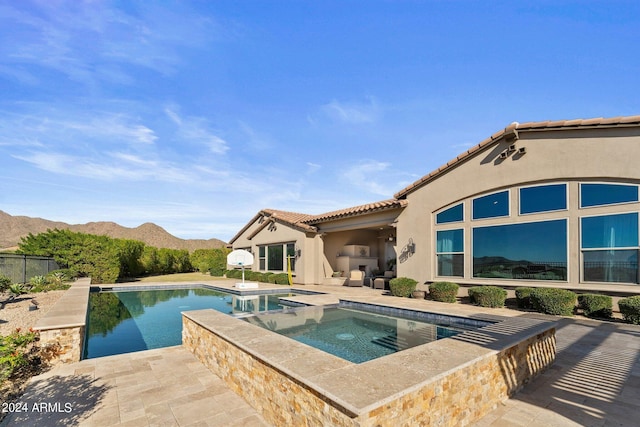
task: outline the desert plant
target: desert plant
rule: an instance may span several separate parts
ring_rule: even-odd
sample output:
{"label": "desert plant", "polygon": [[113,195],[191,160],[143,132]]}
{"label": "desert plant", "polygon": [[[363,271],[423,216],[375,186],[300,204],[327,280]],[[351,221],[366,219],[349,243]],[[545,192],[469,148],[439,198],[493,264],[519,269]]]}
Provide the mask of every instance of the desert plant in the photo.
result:
{"label": "desert plant", "polygon": [[640,295],[621,299],[618,302],[619,309],[625,321],[633,324],[640,325]]}
{"label": "desert plant", "polygon": [[398,277],[390,280],[389,285],[391,294],[395,296],[404,297],[409,297],[416,288],[417,281],[413,279],[405,277]]}
{"label": "desert plant", "polygon": [[37,333],[32,330],[24,333],[18,328],[9,335],[0,337],[0,381],[9,378],[21,368],[29,363],[29,350],[30,344],[34,343],[38,337]]}
{"label": "desert plant", "polygon": [[12,280],[9,278],[1,274],[0,275],[0,292],[4,292],[10,288],[8,287],[12,284]]}
{"label": "desert plant", "polygon": [[15,298],[23,294],[27,293],[27,289],[24,284],[17,283],[13,283],[15,284],[10,285],[8,290],[10,294],[11,299]]}
{"label": "desert plant", "polygon": [[576,305],[577,295],[573,292],[568,290],[555,288],[536,288],[531,292],[530,297],[534,308],[538,311],[547,314],[568,316],[572,316]]}
{"label": "desert plant", "polygon": [[436,301],[444,302],[455,303],[459,287],[459,285],[455,283],[449,282],[435,282],[429,285],[429,293],[432,299]]}
{"label": "desert plant", "polygon": [[612,314],[612,297],[606,295],[596,294],[583,294],[578,296],[578,306],[582,309],[585,316],[589,317],[606,318],[610,318]]}
{"label": "desert plant", "polygon": [[476,304],[483,307],[503,307],[507,296],[507,291],[497,286],[480,286],[478,287],[470,288],[469,293]]}
{"label": "desert plant", "polygon": [[39,275],[32,277],[29,281],[29,282],[33,287],[37,287],[37,288],[41,287],[45,287],[48,283],[47,277],[43,275]]}
{"label": "desert plant", "polygon": [[526,287],[519,287],[515,289],[515,294],[518,308],[533,308],[530,296],[534,288]]}

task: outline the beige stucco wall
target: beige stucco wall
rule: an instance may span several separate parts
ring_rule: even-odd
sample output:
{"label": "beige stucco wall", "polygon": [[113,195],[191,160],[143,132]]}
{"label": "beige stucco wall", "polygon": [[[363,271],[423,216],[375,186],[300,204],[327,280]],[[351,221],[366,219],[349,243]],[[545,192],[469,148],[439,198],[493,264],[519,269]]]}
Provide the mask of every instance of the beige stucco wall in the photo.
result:
{"label": "beige stucco wall", "polygon": [[[415,191],[407,195],[408,205],[399,216],[397,229],[398,247],[402,247],[411,239],[415,243],[416,253],[398,264],[398,275],[411,277],[422,282],[436,280],[435,233],[435,213],[445,207],[464,202],[465,262],[465,277],[454,281],[469,283],[502,283],[496,279],[472,279],[471,238],[472,227],[481,225],[508,224],[560,218],[568,218],[568,284],[577,285],[580,281],[579,216],[640,211],[640,204],[636,203],[585,209],[578,209],[579,182],[591,181],[640,183],[640,169],[632,159],[640,158],[640,130],[636,128],[612,129],[532,132],[521,132],[519,140],[515,142],[517,148],[526,147],[526,154],[511,153],[506,159],[500,159],[500,154],[511,144],[503,141],[490,145]],[[517,191],[519,186],[552,182],[568,182],[569,200],[568,211],[529,215],[518,215]],[[471,221],[471,199],[480,195],[510,188],[511,213],[509,218],[488,219]],[[459,222],[447,228],[462,228]],[[504,285],[514,281],[503,280]]]}
{"label": "beige stucco wall", "polygon": [[273,244],[294,242],[297,248],[301,250],[301,255],[296,261],[294,284],[322,284],[325,277],[337,269],[336,255],[341,252],[343,246],[355,244],[370,246],[370,256],[379,258],[379,268],[384,269],[388,253],[394,251],[386,248],[387,236],[396,232],[388,226],[396,219],[398,209],[324,222],[318,225],[318,233],[306,233],[286,224],[277,222],[261,229],[257,234],[254,233],[264,225],[257,220],[248,226],[244,232],[233,241],[233,249],[242,249],[251,248],[256,259],[252,269],[258,271],[258,246]]}
{"label": "beige stucco wall", "polygon": [[233,242],[233,249],[245,249],[250,248],[254,256],[255,260],[252,270],[259,272],[258,247],[264,245],[283,243],[295,243],[296,248],[301,250],[301,256],[296,259],[294,275],[294,283],[301,284],[309,284],[313,283],[314,269],[314,264],[313,259],[316,249],[315,236],[308,236],[303,232],[278,222],[269,225],[260,230],[256,235],[249,239],[262,225],[257,219]]}

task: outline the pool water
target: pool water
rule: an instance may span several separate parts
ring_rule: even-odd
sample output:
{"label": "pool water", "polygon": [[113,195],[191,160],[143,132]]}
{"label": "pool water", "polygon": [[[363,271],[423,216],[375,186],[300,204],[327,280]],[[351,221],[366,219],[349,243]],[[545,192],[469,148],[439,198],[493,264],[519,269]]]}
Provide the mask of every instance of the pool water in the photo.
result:
{"label": "pool water", "polygon": [[244,320],[355,363],[360,363],[440,339],[450,337],[474,328],[466,325],[440,325],[410,318],[401,318],[337,307],[326,308],[314,307],[300,310],[291,310],[280,313],[272,313],[247,317]]}
{"label": "pool water", "polygon": [[89,310],[83,358],[92,358],[110,355],[120,354],[181,344],[182,324],[181,312],[210,308],[230,315],[281,309],[278,298],[294,294],[268,294],[245,296],[236,295],[204,288],[174,289],[91,293],[89,297]]}

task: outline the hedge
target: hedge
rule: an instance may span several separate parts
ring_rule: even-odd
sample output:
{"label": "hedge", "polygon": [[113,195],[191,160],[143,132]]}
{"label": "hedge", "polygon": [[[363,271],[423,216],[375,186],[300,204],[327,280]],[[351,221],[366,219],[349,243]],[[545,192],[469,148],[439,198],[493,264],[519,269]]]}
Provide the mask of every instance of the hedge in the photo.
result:
{"label": "hedge", "polygon": [[515,289],[515,294],[518,308],[525,308],[529,309],[533,308],[532,302],[530,296],[534,288],[526,287],[519,287]]}
{"label": "hedge", "polygon": [[409,297],[416,288],[417,281],[413,279],[405,277],[398,277],[390,280],[389,283],[390,291],[392,295],[402,297]]}
{"label": "hedge", "polygon": [[474,287],[470,287],[467,291],[470,298],[470,302],[473,304],[477,304],[477,299],[476,301],[475,294],[484,286],[475,286]]}
{"label": "hedge", "polygon": [[640,325],[640,296],[633,296],[626,298],[620,299],[618,303],[620,312],[622,315],[625,321],[633,324]]}
{"label": "hedge", "polygon": [[612,297],[606,295],[596,294],[583,294],[578,296],[578,305],[583,311],[584,315],[588,317],[605,318],[610,318],[612,315]]}
{"label": "hedge", "polygon": [[507,296],[507,291],[497,286],[477,286],[468,289],[469,297],[470,295],[471,302],[483,307],[503,307]]}
{"label": "hedge", "polygon": [[568,290],[555,288],[536,288],[531,292],[530,297],[534,308],[538,311],[547,314],[568,316],[572,316],[576,305],[577,295],[573,292]]}
{"label": "hedge", "polygon": [[274,274],[275,278],[275,284],[288,285],[289,283],[288,274],[286,273],[276,273],[278,274]]}
{"label": "hedge", "polygon": [[429,285],[429,293],[432,299],[436,301],[454,303],[457,301],[456,298],[458,292],[459,286],[458,284],[450,282],[435,282]]}

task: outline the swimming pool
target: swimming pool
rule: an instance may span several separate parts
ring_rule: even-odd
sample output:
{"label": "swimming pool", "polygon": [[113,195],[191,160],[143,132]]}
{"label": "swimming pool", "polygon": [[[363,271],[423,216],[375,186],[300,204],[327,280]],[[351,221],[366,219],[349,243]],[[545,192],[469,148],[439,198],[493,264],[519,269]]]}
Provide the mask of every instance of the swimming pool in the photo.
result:
{"label": "swimming pool", "polygon": [[428,318],[422,313],[401,312],[386,314],[364,311],[362,306],[356,309],[344,305],[314,307],[290,310],[282,312],[259,314],[242,318],[246,321],[344,359],[354,363],[361,363],[444,338],[451,337],[463,332],[491,324],[491,322],[472,322],[454,317],[440,316]]}
{"label": "swimming pool", "polygon": [[237,295],[201,287],[199,288],[162,289],[113,292],[92,292],[89,296],[88,317],[83,358],[91,358],[132,352],[181,344],[182,317],[180,312],[210,308],[229,315],[236,315],[282,309],[278,298],[295,295],[291,293],[279,293],[244,295]]}

